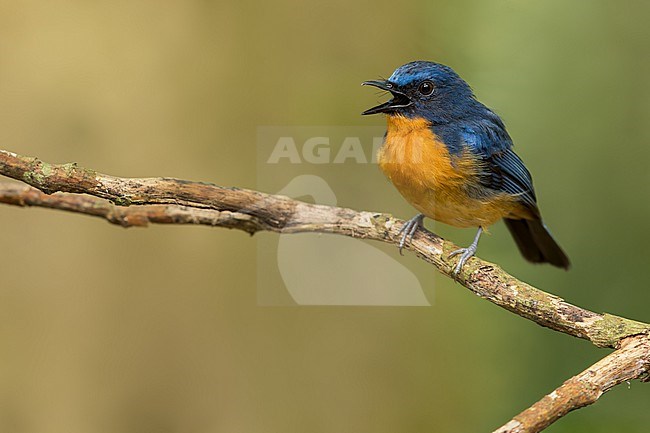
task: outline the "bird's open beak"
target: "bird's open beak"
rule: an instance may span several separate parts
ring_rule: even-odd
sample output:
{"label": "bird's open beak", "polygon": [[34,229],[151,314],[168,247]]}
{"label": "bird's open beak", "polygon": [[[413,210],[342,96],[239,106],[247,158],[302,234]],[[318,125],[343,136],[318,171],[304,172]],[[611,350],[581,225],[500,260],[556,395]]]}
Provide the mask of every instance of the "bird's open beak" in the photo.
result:
{"label": "bird's open beak", "polygon": [[363,82],[362,85],[369,85],[389,92],[392,94],[393,98],[387,102],[371,108],[363,112],[362,115],[366,115],[389,112],[395,109],[409,106],[412,102],[405,94],[395,89],[393,84],[386,81],[371,80]]}

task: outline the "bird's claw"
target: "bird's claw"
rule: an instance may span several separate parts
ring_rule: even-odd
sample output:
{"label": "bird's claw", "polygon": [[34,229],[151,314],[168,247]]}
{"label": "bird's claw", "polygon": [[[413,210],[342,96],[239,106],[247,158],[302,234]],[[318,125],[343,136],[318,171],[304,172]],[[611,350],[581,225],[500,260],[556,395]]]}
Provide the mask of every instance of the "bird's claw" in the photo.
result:
{"label": "bird's claw", "polygon": [[449,258],[455,257],[456,255],[460,255],[459,261],[454,269],[453,273],[456,277],[459,274],[462,268],[469,258],[473,257],[475,254],[477,249],[475,245],[471,245],[467,248],[461,248],[450,253],[448,257]]}
{"label": "bird's claw", "polygon": [[405,222],[403,226],[399,229],[398,235],[401,235],[400,241],[398,245],[400,255],[404,255],[402,251],[407,242],[411,242],[415,234],[419,228],[423,227],[424,214],[419,214]]}
{"label": "bird's claw", "polygon": [[483,228],[479,226],[478,230],[472,243],[469,247],[456,250],[449,254],[448,258],[451,258],[457,255],[461,255],[457,264],[453,272],[453,276],[457,277],[465,263],[466,263],[468,259],[475,255],[478,247],[478,243],[481,235],[483,231]]}

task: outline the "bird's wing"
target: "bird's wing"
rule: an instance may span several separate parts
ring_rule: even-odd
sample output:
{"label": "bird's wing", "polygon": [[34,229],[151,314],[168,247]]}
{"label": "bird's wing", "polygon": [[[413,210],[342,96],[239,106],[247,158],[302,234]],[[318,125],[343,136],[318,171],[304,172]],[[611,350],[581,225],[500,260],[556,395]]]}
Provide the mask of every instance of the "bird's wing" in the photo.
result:
{"label": "bird's wing", "polygon": [[494,191],[507,193],[518,197],[520,202],[528,208],[535,214],[539,214],[531,175],[520,158],[512,151],[512,142],[501,121],[497,118],[499,122],[491,121],[476,123],[463,128],[463,140],[470,148],[475,155],[479,157],[482,162],[482,170],[479,176],[479,183],[484,187]]}

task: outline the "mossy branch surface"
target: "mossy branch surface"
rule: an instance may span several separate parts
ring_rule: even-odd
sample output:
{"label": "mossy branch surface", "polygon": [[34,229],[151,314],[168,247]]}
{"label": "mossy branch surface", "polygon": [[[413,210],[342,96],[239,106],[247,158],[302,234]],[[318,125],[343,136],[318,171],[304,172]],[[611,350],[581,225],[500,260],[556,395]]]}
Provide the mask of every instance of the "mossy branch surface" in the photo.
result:
{"label": "mossy branch surface", "polygon": [[[281,233],[314,232],[329,233],[396,244],[399,240],[398,231],[404,222],[388,214],[306,203],[281,196],[250,190],[170,178],[119,178],[81,167],[75,163],[51,164],[38,159],[0,150],[0,174],[24,182],[33,188],[6,183],[0,185],[0,202],[20,206],[37,206],[74,212],[99,217],[124,227],[145,226],[150,223],[171,224],[199,224],[239,229],[252,234],[258,231],[269,231]],[[448,259],[449,253],[459,247],[432,233],[421,229],[407,247],[419,257],[482,298],[547,328],[590,341],[597,346],[618,349],[623,339],[640,335],[646,337],[650,330],[649,324],[605,313],[596,313],[569,303],[559,297],[536,288],[511,276],[498,266],[475,257],[468,261],[459,275],[454,276],[453,271],[457,259]]]}

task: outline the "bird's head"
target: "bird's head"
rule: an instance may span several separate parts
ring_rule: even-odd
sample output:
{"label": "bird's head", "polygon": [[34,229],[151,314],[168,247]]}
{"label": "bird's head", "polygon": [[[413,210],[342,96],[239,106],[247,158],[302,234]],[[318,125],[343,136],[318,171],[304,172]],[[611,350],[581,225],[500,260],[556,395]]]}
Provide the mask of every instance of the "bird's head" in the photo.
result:
{"label": "bird's head", "polygon": [[389,115],[399,115],[412,118],[424,118],[433,123],[448,122],[456,118],[462,118],[471,111],[476,101],[468,84],[449,67],[441,64],[425,61],[415,61],[398,67],[387,80],[379,80],[367,81],[361,84],[373,86],[391,93],[393,98],[389,101],[364,111],[363,115],[382,113]]}

